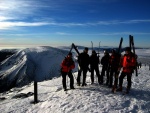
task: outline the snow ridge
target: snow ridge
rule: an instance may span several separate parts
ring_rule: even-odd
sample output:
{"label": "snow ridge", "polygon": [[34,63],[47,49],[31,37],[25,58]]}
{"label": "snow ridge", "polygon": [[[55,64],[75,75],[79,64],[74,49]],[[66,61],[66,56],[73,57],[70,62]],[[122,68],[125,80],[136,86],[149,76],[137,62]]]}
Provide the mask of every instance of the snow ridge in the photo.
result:
{"label": "snow ridge", "polygon": [[64,58],[67,55],[68,51],[66,51],[51,47],[37,47],[35,48],[29,48],[21,50],[18,51],[18,52],[2,62],[0,66],[0,89],[9,89],[15,86],[22,86],[27,84],[34,80],[37,81],[41,81],[50,79],[53,77],[59,76],[60,64],[61,62]]}

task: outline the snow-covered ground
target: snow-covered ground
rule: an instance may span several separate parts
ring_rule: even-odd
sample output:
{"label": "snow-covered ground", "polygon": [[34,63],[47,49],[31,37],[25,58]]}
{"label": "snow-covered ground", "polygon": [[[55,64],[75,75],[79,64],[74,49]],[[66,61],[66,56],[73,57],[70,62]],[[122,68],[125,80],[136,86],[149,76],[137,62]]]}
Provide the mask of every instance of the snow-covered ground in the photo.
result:
{"label": "snow-covered ground", "polygon": [[[110,89],[104,85],[99,86],[96,79],[96,81],[94,85],[90,85],[90,73],[88,73],[87,77],[87,81],[88,85],[84,87],[77,87],[75,83],[75,90],[69,90],[66,92],[62,91],[61,77],[52,79],[52,80],[41,82],[38,83],[38,99],[40,101],[36,104],[31,104],[31,102],[35,100],[32,94],[33,90],[34,89],[33,84],[20,88],[15,88],[8,92],[4,94],[1,94],[1,98],[6,98],[5,100],[1,100],[0,105],[0,112],[3,113],[9,112],[20,113],[25,113],[23,112],[32,113],[130,113],[128,112],[135,113],[149,113],[150,111],[150,71],[148,67],[142,66],[142,67],[139,71],[139,75],[137,78],[134,74],[132,80],[132,88],[130,94],[126,95],[122,95],[122,93],[118,92],[114,94],[112,92],[111,94],[111,89]],[[76,79],[78,73],[74,73],[74,79]],[[69,78],[67,83],[69,87]],[[126,86],[126,82],[124,82],[124,86]],[[21,95],[22,93],[22,96],[18,96]]]}
{"label": "snow-covered ground", "polygon": [[[111,93],[111,89],[105,86],[106,85],[101,85],[99,86],[97,82],[97,78],[95,76],[95,84],[91,85],[90,77],[90,73],[88,71],[86,80],[87,82],[87,86],[83,87],[76,86],[76,84],[77,72],[73,73],[74,77],[75,83],[74,85],[76,89],[72,90],[68,90],[67,92],[64,92],[62,88],[62,78],[60,77],[54,78],[51,80],[40,82],[38,82],[38,98],[39,102],[36,104],[31,104],[34,100],[33,91],[34,90],[33,83],[30,84],[20,88],[14,88],[9,91],[0,94],[0,112],[2,113],[6,113],[10,112],[13,113],[44,113],[130,113],[150,113],[150,72],[148,64],[146,67],[143,63],[142,69],[141,67],[138,71],[139,75],[137,78],[134,73],[132,79],[132,88],[130,93],[125,95],[124,95],[120,92],[114,93],[116,94]],[[146,61],[149,62],[149,60],[147,56],[148,54],[143,57],[147,50],[141,50],[143,51],[138,50],[137,55],[139,51],[143,56],[139,58],[143,58],[145,62]],[[67,78],[67,85],[69,89],[69,78]],[[125,90],[126,83],[126,79],[124,79],[124,88]],[[100,65],[100,69],[101,71],[101,67]]]}
{"label": "snow-covered ground", "polygon": [[136,52],[138,56],[138,61],[144,63],[142,64],[150,65],[150,49],[137,49]]}

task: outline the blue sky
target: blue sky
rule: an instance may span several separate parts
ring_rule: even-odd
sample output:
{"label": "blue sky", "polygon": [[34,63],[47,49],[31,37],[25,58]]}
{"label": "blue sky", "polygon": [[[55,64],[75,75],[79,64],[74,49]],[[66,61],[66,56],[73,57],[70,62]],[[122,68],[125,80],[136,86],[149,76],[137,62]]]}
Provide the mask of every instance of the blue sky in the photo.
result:
{"label": "blue sky", "polygon": [[91,46],[91,42],[93,40],[94,46],[98,46],[100,41],[102,46],[118,46],[121,37],[125,38],[124,39],[123,46],[128,46],[129,41],[128,40],[129,35],[133,35],[135,42],[135,46],[140,47],[149,47],[150,39],[150,0],[1,0],[0,3],[0,47],[19,47],[42,46],[69,46],[73,41],[76,45]]}

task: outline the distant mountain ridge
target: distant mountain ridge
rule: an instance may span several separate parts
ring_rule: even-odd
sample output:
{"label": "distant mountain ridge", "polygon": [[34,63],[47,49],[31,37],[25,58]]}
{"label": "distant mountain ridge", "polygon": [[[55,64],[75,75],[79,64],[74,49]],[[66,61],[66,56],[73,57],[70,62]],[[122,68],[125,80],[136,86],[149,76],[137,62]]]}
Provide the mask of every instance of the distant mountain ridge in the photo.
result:
{"label": "distant mountain ridge", "polygon": [[51,77],[56,77],[60,75],[60,64],[61,62],[68,53],[68,51],[62,50],[57,48],[49,47],[37,47],[35,48],[29,48],[21,50],[14,54],[13,55],[2,62],[1,61],[0,68],[0,92],[11,88],[17,86],[22,86],[27,84],[34,80],[39,81],[47,80],[53,78]]}
{"label": "distant mountain ridge", "polygon": [[[107,50],[109,53],[112,49],[116,49],[117,51],[118,47],[108,46],[100,46],[100,49],[97,45],[97,47],[93,47],[93,50],[96,50],[98,53],[98,51],[102,51]],[[69,50],[71,49],[71,46],[60,46],[57,48]],[[84,48],[88,46],[85,46],[76,45],[78,49],[83,50],[84,50]],[[149,49],[147,48],[135,47],[135,49]],[[121,51],[122,53],[125,49],[125,47],[122,47]],[[88,47],[90,49],[88,50],[92,50],[92,47]]]}

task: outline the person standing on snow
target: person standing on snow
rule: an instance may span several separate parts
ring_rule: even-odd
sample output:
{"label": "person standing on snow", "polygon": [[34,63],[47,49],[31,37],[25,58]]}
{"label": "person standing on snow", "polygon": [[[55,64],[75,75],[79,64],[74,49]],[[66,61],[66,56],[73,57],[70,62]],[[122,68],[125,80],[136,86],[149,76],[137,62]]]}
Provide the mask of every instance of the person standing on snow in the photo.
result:
{"label": "person standing on snow", "polygon": [[92,55],[90,57],[90,62],[91,76],[91,84],[95,83],[94,82],[94,69],[98,78],[98,82],[100,85],[100,80],[99,67],[99,58],[96,53],[94,49],[92,52]]}
{"label": "person standing on snow", "polygon": [[112,49],[112,53],[110,57],[110,63],[109,61],[110,65],[110,80],[109,87],[111,88],[113,85],[113,76],[115,79],[115,83],[114,83],[117,88],[118,82],[118,71],[120,60],[120,55],[116,53],[116,50]]}
{"label": "person standing on snow", "polygon": [[122,86],[124,77],[127,76],[127,82],[128,82],[127,86],[126,93],[129,93],[129,91],[131,87],[131,79],[133,71],[136,65],[136,60],[135,53],[134,55],[131,51],[131,48],[130,47],[126,47],[124,56],[123,57],[121,63],[121,67],[123,67],[122,73],[121,74],[119,78],[119,89],[118,87],[117,91],[122,91]]}
{"label": "person standing on snow", "polygon": [[104,55],[101,60],[102,67],[101,76],[101,82],[103,85],[103,78],[105,75],[105,71],[107,76],[106,85],[110,84],[109,83],[109,63],[110,55],[109,54],[105,49],[104,54]]}
{"label": "person standing on snow", "polygon": [[70,79],[70,89],[74,89],[74,79],[72,73],[72,69],[76,68],[75,67],[75,64],[72,58],[72,54],[70,51],[66,58],[62,61],[61,66],[62,81],[63,87],[65,92],[67,89],[66,82],[66,78],[67,74]]}
{"label": "person standing on snow", "polygon": [[89,60],[88,49],[86,46],[84,50],[78,57],[78,63],[79,67],[78,71],[77,84],[79,87],[80,85],[80,79],[82,71],[83,73],[83,81],[82,86],[86,86],[86,76],[87,72],[89,69],[88,65],[89,67]]}

